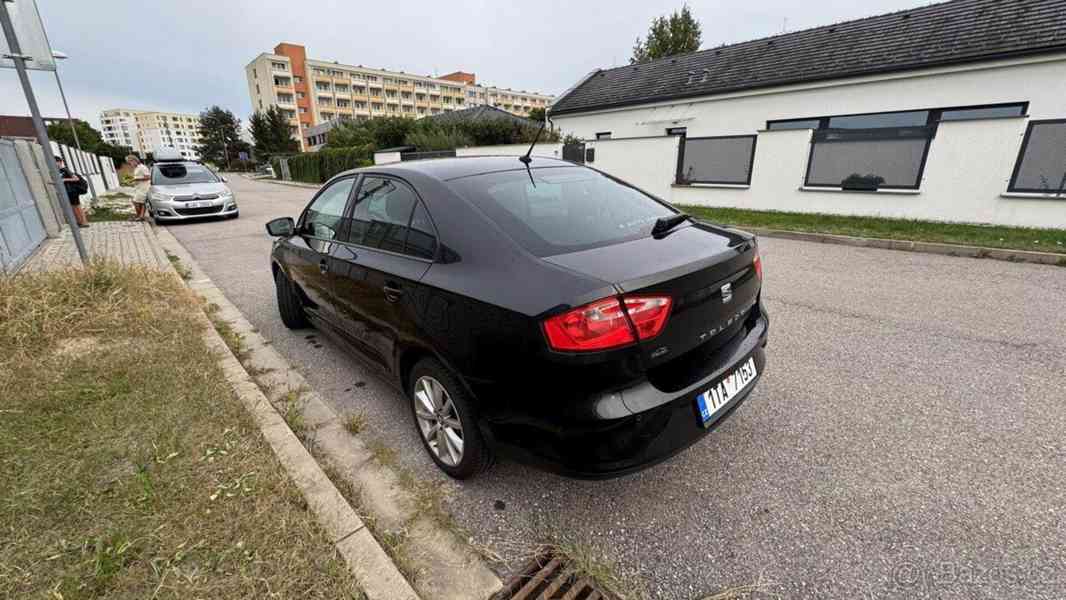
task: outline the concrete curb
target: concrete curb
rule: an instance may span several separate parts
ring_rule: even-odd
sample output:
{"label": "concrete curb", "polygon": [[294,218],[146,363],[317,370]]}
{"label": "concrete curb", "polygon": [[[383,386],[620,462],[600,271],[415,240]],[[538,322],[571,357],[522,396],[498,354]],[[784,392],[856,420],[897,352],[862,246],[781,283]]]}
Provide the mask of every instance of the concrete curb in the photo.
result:
{"label": "concrete curb", "polygon": [[905,251],[963,257],[982,258],[1015,262],[1066,266],[1066,254],[1061,254],[960,245],[940,243],[860,237],[769,229],[738,226],[738,228],[766,237],[831,244]]}
{"label": "concrete curb", "polygon": [[[418,595],[368,529],[363,521],[304,446],[227,345],[205,314],[201,312],[197,317],[205,325],[204,338],[211,350],[218,353],[224,374],[238,397],[252,416],[288,474],[303,495],[310,509],[370,600],[421,600]],[[157,228],[156,240],[160,248],[178,257],[192,273],[192,277],[186,284],[190,289],[201,293],[215,291],[211,296],[222,296],[171,233]],[[323,419],[328,408],[323,405],[310,410]],[[218,303],[218,297],[205,297],[206,301]],[[174,276],[181,279],[173,265],[169,265]]]}
{"label": "concrete curb", "polygon": [[265,179],[255,179],[247,178],[253,181],[269,183],[274,184],[313,189],[317,189],[321,187],[321,184],[313,184],[301,182],[290,181],[273,179],[269,178]]}
{"label": "concrete curb", "polygon": [[[258,373],[257,380],[250,378],[243,365],[234,359],[246,381],[267,400],[266,407],[278,415],[276,407],[297,390],[298,408],[318,454],[323,455],[358,493],[361,513],[370,515],[378,531],[404,534],[409,541],[404,552],[426,568],[415,579],[413,588],[406,581],[367,528],[337,543],[338,549],[353,566],[352,553],[356,544],[373,543],[373,547],[388,564],[378,568],[373,561],[357,573],[369,598],[418,598],[418,594],[428,600],[463,600],[489,597],[502,587],[502,582],[459,537],[425,516],[420,516],[415,508],[417,501],[409,490],[404,488],[397,473],[378,462],[362,437],[348,432],[342,419],[310,387],[302,375],[264,339],[203,272],[188,252],[168,230],[157,228],[157,241],[170,253],[178,257],[191,273],[188,286],[218,308],[215,318],[227,323],[242,339],[246,353],[242,355],[248,368]],[[391,573],[382,584],[383,595],[372,595],[368,578],[380,576],[381,568]],[[387,590],[395,578],[399,575],[410,596]],[[298,441],[282,418],[282,424],[310,462],[316,461]],[[312,466],[300,463],[300,472]]]}

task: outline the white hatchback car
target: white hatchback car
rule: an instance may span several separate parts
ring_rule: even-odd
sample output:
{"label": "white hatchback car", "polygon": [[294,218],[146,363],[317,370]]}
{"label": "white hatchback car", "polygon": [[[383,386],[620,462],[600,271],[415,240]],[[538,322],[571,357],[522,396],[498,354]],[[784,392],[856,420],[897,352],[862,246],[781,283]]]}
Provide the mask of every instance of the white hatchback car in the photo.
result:
{"label": "white hatchback car", "polygon": [[223,178],[201,163],[184,160],[157,161],[152,167],[146,207],[149,215],[161,222],[215,217],[234,218],[240,216],[235,197]]}

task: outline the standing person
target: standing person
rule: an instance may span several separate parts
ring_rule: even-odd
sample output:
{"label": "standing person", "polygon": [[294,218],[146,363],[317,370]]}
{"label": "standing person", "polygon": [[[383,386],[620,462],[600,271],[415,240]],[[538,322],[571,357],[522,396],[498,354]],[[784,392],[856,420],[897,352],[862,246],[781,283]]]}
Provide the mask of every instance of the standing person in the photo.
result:
{"label": "standing person", "polygon": [[72,207],[78,227],[85,228],[89,227],[88,221],[80,204],[80,195],[86,192],[87,185],[81,176],[71,172],[66,166],[64,159],[59,156],[55,156],[54,158],[59,170],[70,203]]}
{"label": "standing person", "polygon": [[145,217],[145,209],[150,177],[150,172],[148,168],[142,164],[137,156],[131,154],[126,157],[126,162],[133,170],[132,176],[134,180],[134,190],[133,203],[135,215],[134,220],[143,221]]}

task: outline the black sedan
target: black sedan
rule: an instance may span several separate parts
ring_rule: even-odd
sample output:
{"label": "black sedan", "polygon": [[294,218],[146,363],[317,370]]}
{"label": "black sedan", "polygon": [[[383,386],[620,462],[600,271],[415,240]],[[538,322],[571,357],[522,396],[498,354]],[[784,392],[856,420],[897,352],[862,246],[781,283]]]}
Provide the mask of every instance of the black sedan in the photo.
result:
{"label": "black sedan", "polygon": [[288,327],[299,328],[311,323],[333,333],[404,392],[409,399],[416,427],[430,456],[450,477],[467,478],[487,469],[497,451],[574,477],[605,478],[631,472],[665,460],[705,436],[747,397],[764,371],[768,321],[760,296],[762,272],[756,239],[751,234],[694,220],[645,192],[594,169],[550,158],[533,157],[528,166],[515,157],[472,157],[398,163],[348,171],[326,182],[297,220],[282,217],[267,224],[268,233],[277,237],[271,257],[281,317]]}

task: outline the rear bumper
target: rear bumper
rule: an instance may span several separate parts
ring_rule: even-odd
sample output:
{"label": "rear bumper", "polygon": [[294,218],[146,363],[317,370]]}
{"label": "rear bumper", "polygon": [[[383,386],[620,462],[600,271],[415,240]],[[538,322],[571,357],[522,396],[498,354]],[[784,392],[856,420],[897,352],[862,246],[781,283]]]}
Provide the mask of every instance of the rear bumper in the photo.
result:
{"label": "rear bumper", "polygon": [[[764,348],[767,341],[768,319],[761,310],[759,317],[712,357],[708,375],[676,392],[662,392],[646,380],[587,399],[591,406],[622,405],[630,408],[624,416],[613,414],[590,420],[556,422],[541,415],[487,423],[485,432],[503,454],[570,477],[590,479],[606,479],[638,471],[668,459],[702,439],[732,415],[758,385],[767,365]],[[747,387],[718,412],[708,426],[704,426],[699,416],[695,397],[726,376],[750,357],[754,358],[758,375]],[[636,412],[630,407],[643,407]]]}

